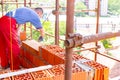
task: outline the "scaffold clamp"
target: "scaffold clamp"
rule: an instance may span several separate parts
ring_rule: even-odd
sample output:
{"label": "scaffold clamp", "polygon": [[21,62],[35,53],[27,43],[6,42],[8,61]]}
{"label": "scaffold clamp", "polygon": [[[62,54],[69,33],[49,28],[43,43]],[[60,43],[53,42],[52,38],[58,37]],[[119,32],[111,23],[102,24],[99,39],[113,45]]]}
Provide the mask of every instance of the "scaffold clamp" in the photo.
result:
{"label": "scaffold clamp", "polygon": [[75,34],[73,34],[69,33],[68,35],[69,39],[65,40],[65,45],[67,48],[71,48],[75,47],[83,45],[82,44],[82,35],[77,33]]}

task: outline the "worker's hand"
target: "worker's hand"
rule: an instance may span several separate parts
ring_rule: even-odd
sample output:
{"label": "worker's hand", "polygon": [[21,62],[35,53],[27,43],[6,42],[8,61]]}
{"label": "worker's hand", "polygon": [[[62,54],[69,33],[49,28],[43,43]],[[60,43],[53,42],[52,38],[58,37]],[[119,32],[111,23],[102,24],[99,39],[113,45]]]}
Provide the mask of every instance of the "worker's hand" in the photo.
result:
{"label": "worker's hand", "polygon": [[43,41],[43,37],[41,35],[38,40],[39,42]]}

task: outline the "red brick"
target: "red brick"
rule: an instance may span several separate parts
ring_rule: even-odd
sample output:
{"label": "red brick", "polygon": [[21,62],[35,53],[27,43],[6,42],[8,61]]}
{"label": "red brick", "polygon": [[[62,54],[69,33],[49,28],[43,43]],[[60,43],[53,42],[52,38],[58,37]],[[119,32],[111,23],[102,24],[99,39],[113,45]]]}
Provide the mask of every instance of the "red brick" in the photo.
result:
{"label": "red brick", "polygon": [[13,76],[13,80],[33,80],[33,79],[30,73],[25,73],[27,74],[16,75],[18,76]]}
{"label": "red brick", "polygon": [[53,80],[52,77],[51,73],[50,75],[46,70],[42,70],[40,71],[32,72],[31,74],[34,80]]}

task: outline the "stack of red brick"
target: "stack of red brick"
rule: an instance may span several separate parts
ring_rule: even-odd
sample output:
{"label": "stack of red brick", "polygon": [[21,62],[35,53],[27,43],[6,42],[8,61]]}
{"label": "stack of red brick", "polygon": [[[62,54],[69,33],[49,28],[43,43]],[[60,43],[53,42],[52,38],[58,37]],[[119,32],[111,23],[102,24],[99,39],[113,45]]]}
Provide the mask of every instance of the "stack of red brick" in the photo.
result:
{"label": "stack of red brick", "polygon": [[48,64],[42,57],[39,51],[39,46],[41,46],[39,43],[33,40],[29,40],[31,41],[23,41],[22,44],[21,48],[20,59],[21,63],[24,68],[30,68],[40,66],[47,65]]}
{"label": "stack of red brick", "polygon": [[[65,68],[64,64],[65,62],[65,50],[62,48],[56,45],[39,45],[41,44],[33,40],[28,40],[30,41],[23,41],[21,48],[21,52],[20,57],[21,63],[24,68],[31,68],[39,66],[47,65],[50,64],[54,66],[50,69],[34,72],[29,73],[21,75],[15,76],[5,79],[6,80],[64,80]],[[107,67],[94,61],[88,59],[83,57],[78,54],[74,53],[72,56],[73,60],[72,69],[72,80],[108,80],[109,70]],[[81,63],[92,68],[94,70],[89,71],[85,71],[83,68],[73,62],[77,61],[82,60],[84,60],[83,59],[87,61]]]}

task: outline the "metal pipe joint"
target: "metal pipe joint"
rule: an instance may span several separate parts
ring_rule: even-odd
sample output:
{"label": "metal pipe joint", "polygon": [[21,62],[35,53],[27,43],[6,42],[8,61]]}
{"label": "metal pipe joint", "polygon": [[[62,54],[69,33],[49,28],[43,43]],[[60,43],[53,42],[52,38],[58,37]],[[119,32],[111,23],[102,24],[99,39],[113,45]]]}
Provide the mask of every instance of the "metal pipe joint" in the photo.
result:
{"label": "metal pipe joint", "polygon": [[83,45],[82,44],[82,35],[80,34],[73,34],[69,33],[68,35],[69,39],[65,40],[65,45],[67,48],[71,48],[79,46]]}

